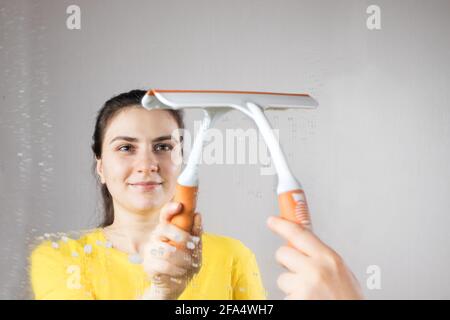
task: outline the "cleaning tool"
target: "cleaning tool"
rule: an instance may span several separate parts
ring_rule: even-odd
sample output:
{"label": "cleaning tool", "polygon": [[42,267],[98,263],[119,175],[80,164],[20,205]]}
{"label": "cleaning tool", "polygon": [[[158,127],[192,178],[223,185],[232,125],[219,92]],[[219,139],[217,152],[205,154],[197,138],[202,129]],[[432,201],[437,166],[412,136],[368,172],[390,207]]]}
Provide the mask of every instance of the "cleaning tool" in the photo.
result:
{"label": "cleaning tool", "polygon": [[198,186],[198,165],[207,129],[223,114],[232,108],[241,111],[253,120],[258,128],[267,146],[278,177],[277,195],[281,217],[294,222],[306,228],[311,228],[311,221],[305,193],[301,184],[291,172],[283,152],[273,132],[270,124],[264,113],[265,110],[312,109],[317,107],[317,102],[307,94],[260,92],[237,91],[201,90],[165,90],[153,89],[148,91],[142,100],[142,105],[147,109],[171,109],[200,108],[205,110],[205,115],[200,130],[196,138],[186,166],[178,178],[174,201],[183,203],[183,211],[174,217],[171,222],[190,233],[192,227],[197,198]]}

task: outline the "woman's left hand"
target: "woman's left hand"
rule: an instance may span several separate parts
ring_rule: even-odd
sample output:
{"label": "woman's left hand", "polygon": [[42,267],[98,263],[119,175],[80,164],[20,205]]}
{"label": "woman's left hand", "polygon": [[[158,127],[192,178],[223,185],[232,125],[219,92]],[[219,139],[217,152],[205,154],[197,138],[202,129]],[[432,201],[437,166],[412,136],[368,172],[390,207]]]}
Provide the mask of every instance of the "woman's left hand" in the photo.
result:
{"label": "woman's left hand", "polygon": [[340,256],[332,249],[325,244],[315,235],[310,230],[303,228],[296,224],[287,220],[277,217],[270,217],[267,222],[270,229],[288,241],[291,246],[286,245],[279,248],[276,253],[276,260],[282,265],[288,269],[288,272],[281,274],[278,279],[277,283],[279,287],[286,295],[286,299],[315,299],[319,300],[332,299],[363,299],[361,289],[355,277]]}

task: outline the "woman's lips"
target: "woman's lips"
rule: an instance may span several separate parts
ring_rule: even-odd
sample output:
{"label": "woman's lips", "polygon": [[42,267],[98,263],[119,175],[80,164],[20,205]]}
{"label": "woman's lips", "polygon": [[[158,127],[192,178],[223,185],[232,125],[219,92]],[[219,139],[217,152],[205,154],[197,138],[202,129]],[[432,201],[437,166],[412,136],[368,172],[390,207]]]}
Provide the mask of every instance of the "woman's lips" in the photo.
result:
{"label": "woman's lips", "polygon": [[149,183],[147,184],[130,184],[130,186],[134,189],[141,191],[152,191],[156,189],[161,187],[162,183]]}

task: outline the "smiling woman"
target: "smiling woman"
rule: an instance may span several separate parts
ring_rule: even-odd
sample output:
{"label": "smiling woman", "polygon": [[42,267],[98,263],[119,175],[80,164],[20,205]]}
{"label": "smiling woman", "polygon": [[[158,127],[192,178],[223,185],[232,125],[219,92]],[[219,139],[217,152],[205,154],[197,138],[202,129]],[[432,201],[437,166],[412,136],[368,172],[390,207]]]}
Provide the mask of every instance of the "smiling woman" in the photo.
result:
{"label": "smiling woman", "polygon": [[[65,237],[58,240],[46,240],[38,245],[31,255],[31,283],[36,299],[264,299],[266,295],[254,254],[239,241],[231,238],[202,232],[200,213],[196,214],[192,233],[187,232],[170,223],[171,218],[181,211],[182,205],[172,201],[175,191],[176,181],[181,169],[181,162],[173,160],[182,157],[182,138],[180,131],[184,126],[181,112],[173,110],[146,110],[139,105],[146,91],[134,90],[109,99],[98,113],[93,139],[92,150],[95,156],[94,173],[98,175],[104,210],[104,219],[99,228],[87,232],[76,240]],[[171,246],[167,241],[173,241],[177,246]]]}

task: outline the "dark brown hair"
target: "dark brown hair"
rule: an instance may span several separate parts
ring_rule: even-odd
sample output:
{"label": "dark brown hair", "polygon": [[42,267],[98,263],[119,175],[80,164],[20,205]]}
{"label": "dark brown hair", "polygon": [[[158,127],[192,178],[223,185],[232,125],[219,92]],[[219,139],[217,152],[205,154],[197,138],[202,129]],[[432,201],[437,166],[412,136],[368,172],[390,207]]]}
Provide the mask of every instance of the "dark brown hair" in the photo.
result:
{"label": "dark brown hair", "polygon": [[[117,95],[113,97],[104,103],[103,107],[99,110],[97,115],[94,133],[92,137],[93,142],[91,147],[94,154],[94,163],[92,169],[100,188],[103,206],[103,218],[100,227],[105,227],[111,225],[114,220],[114,211],[112,197],[106,185],[101,183],[96,171],[96,159],[100,159],[102,156],[102,146],[107,126],[109,122],[119,111],[129,107],[137,106],[141,105],[141,100],[147,92],[143,90],[133,90],[128,92]],[[166,109],[172,115],[180,129],[184,129],[183,114],[181,110]]]}

